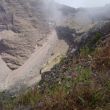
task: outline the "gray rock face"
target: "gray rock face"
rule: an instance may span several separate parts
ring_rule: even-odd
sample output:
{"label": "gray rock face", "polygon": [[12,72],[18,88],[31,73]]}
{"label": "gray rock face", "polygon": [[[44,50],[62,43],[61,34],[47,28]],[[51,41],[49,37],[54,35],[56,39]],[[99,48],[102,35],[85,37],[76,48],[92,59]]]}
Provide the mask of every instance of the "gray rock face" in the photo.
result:
{"label": "gray rock face", "polygon": [[20,66],[27,60],[34,50],[36,45],[37,40],[39,40],[45,38],[46,38],[46,34],[48,33],[49,29],[48,24],[46,21],[45,13],[41,11],[43,11],[43,9],[41,9],[43,4],[39,1],[31,0],[28,1],[24,0],[1,0],[0,3],[0,54],[3,60],[7,63],[8,67],[12,69],[13,70],[17,69]]}
{"label": "gray rock face", "polygon": [[5,86],[4,81],[8,76],[8,73],[11,73],[11,71],[7,66],[5,62],[1,59],[1,56],[0,58],[0,90],[3,89],[5,89],[6,84]]}

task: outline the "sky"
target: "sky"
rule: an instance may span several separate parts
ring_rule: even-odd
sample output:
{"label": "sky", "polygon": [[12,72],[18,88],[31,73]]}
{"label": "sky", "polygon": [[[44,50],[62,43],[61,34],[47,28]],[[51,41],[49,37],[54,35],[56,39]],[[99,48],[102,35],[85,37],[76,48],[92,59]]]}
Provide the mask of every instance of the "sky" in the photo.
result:
{"label": "sky", "polygon": [[54,0],[60,3],[62,3],[76,8],[83,7],[96,7],[105,6],[106,4],[110,4],[110,0]]}

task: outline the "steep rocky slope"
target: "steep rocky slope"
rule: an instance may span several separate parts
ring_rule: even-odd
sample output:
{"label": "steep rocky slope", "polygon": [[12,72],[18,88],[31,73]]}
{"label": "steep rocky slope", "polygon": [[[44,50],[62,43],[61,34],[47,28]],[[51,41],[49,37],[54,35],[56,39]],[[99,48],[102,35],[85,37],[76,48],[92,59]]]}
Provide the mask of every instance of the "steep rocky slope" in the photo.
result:
{"label": "steep rocky slope", "polygon": [[[1,85],[3,84],[3,88],[5,89],[6,88],[10,89],[10,86],[13,86],[19,89],[20,86],[26,84],[26,86],[32,85],[39,80],[40,80],[40,71],[43,66],[48,60],[48,58],[50,58],[52,54],[56,56],[57,52],[62,53],[66,53],[68,47],[66,43],[61,40],[59,40],[57,36],[54,28],[55,24],[58,24],[58,18],[55,17],[55,13],[59,11],[55,8],[54,10],[49,10],[53,8],[51,7],[47,7],[53,5],[53,3],[47,2],[47,4],[42,0],[37,1],[33,0],[25,1],[27,0],[12,0],[6,1],[8,0],[4,0],[0,1],[0,13],[1,26],[0,35],[0,55],[3,60],[2,61],[4,65],[5,63],[6,70],[8,69],[9,71],[5,71],[0,70],[0,77],[4,77],[4,81],[0,81]],[[60,52],[58,48],[62,47],[62,49],[64,44],[65,47],[65,45],[67,46],[64,50],[65,52],[62,51]],[[60,46],[56,47],[57,43],[59,43],[58,45]],[[59,45],[61,42],[61,46]],[[58,49],[57,51],[55,50]]]}
{"label": "steep rocky slope", "polygon": [[[0,3],[0,110],[35,110],[33,109],[42,110],[105,110],[109,110],[110,100],[110,48],[110,17],[109,13],[110,9],[110,4],[105,7],[90,9],[74,9],[74,8],[55,3],[51,0],[1,0]],[[38,84],[35,86],[36,82]]]}
{"label": "steep rocky slope", "polygon": [[[75,9],[70,7],[55,3],[53,1],[49,0],[48,1],[42,0],[1,0],[0,3],[0,53],[1,61],[6,69],[6,74],[5,71],[0,71],[0,77],[4,77],[4,82],[0,80],[0,83],[4,85],[4,90],[6,86],[10,90],[11,86],[15,88],[21,89],[21,85],[23,85],[30,86],[39,81],[41,77],[40,73],[41,73],[50,69],[55,63],[52,62],[57,58],[55,57],[60,55],[58,54],[65,54],[68,50],[69,46],[71,51],[72,52],[76,51],[82,40],[88,38],[88,31],[93,27],[98,27],[99,30],[101,26],[97,24],[102,24],[102,28],[104,23],[108,21],[109,21],[109,15],[105,16],[107,11],[109,10],[109,4],[106,10],[102,13],[100,12],[99,14],[99,11],[105,9],[105,7],[96,9]],[[46,64],[47,62],[46,68],[50,68],[46,70],[45,71],[45,67],[43,70],[43,65]],[[50,63],[49,64],[48,59],[52,56],[51,62]],[[97,13],[93,14],[94,10],[98,10]],[[60,59],[57,63],[61,60],[62,59]]]}

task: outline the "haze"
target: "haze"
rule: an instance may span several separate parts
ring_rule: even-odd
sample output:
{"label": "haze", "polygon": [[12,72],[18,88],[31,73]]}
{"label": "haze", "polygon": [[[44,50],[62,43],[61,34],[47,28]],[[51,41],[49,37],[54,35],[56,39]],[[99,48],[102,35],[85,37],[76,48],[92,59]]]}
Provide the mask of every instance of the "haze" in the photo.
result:
{"label": "haze", "polygon": [[56,1],[63,4],[71,6],[76,8],[85,7],[90,7],[88,8],[93,7],[99,7],[107,5],[105,4],[110,4],[110,0],[54,0]]}

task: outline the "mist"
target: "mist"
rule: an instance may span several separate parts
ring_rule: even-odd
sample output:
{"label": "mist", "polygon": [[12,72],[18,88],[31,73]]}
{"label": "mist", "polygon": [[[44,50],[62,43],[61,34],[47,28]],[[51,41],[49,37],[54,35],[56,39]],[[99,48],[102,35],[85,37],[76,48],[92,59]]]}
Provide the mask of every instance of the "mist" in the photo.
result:
{"label": "mist", "polygon": [[[108,14],[110,11],[110,4],[109,6],[110,1],[108,0],[92,0],[94,1],[86,0],[76,0],[78,1],[74,0],[39,0],[42,1],[43,5],[40,6],[40,10],[42,10],[43,15],[43,18],[46,18],[46,20],[49,25],[49,26],[53,26],[57,25],[57,26],[61,25],[65,25],[65,21],[66,22],[72,21],[78,23],[79,25],[84,24],[84,25],[88,25],[88,23],[90,24],[94,21],[99,21],[103,19],[110,19],[110,15]],[[35,8],[35,14],[37,9],[38,11],[38,8]],[[35,5],[37,4],[34,3],[34,6],[37,7],[39,7]],[[36,0],[32,0],[34,1]],[[67,14],[64,14],[65,13]]]}
{"label": "mist", "polygon": [[80,7],[84,8],[97,7],[105,6],[106,4],[110,4],[110,0],[55,0],[56,2],[67,5],[71,6],[75,8],[82,8]]}
{"label": "mist", "polygon": [[63,4],[67,6],[69,6],[73,8],[77,8],[75,9],[78,10],[74,15],[76,16],[73,17],[78,23],[81,22],[81,24],[85,24],[88,25],[86,24],[91,23],[95,21],[95,22],[97,21],[110,20],[110,15],[108,14],[110,11],[110,0],[54,0],[58,3]]}

